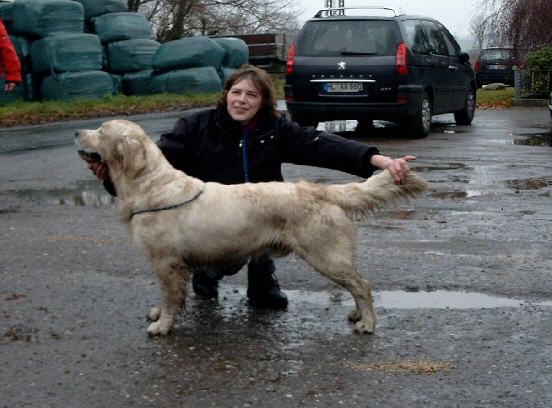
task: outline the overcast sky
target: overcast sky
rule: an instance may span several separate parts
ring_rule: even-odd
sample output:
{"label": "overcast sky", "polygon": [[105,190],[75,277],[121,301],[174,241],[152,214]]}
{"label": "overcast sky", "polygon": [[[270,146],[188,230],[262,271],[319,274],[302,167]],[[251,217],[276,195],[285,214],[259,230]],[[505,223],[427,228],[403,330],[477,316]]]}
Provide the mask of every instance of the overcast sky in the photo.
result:
{"label": "overcast sky", "polygon": [[[395,7],[396,8],[401,7],[403,12],[410,14],[423,15],[437,19],[442,23],[456,36],[465,36],[469,35],[470,20],[476,11],[476,7],[480,0],[385,0],[373,1],[345,0],[345,6],[349,7],[363,5],[379,5]],[[303,10],[299,17],[302,22],[313,16],[320,8],[325,8],[326,0],[300,0],[296,3],[299,9]],[[337,0],[333,3],[338,4]]]}

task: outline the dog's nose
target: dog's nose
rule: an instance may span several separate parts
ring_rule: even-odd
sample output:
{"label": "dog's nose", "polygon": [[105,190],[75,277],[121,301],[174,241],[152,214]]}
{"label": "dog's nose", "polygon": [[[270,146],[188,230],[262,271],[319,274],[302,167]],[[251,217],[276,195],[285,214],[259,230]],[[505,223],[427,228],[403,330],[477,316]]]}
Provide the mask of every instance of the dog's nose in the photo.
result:
{"label": "dog's nose", "polygon": [[77,138],[80,136],[81,131],[80,130],[76,130],[78,131],[75,131],[75,133],[74,137]]}

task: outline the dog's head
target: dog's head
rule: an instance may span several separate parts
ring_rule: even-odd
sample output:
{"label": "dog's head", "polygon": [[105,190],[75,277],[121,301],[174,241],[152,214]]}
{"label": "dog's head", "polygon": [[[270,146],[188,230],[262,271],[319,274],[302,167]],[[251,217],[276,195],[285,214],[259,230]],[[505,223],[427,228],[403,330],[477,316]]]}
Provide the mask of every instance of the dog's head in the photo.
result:
{"label": "dog's head", "polygon": [[93,130],[85,129],[75,131],[75,140],[78,147],[79,156],[84,160],[88,162],[102,161],[107,164],[111,173],[123,173],[130,177],[135,176],[143,170],[146,166],[146,157],[148,147],[152,142],[140,126],[130,121],[124,120],[110,120],[102,124],[98,129]]}

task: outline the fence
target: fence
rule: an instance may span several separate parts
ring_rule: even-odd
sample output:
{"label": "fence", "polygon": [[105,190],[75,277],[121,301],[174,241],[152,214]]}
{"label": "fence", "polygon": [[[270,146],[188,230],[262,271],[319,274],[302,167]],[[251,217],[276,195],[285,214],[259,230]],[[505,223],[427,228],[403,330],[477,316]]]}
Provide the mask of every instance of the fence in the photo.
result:
{"label": "fence", "polygon": [[552,71],[548,70],[543,71],[537,70],[523,70],[517,69],[514,74],[515,98],[548,98],[552,89]]}
{"label": "fence", "polygon": [[[249,63],[259,66],[270,72],[283,72],[286,62],[289,49],[289,35],[282,33],[261,33],[257,34],[231,35],[233,37],[242,39],[247,45],[249,49]],[[214,36],[215,38],[220,36]]]}

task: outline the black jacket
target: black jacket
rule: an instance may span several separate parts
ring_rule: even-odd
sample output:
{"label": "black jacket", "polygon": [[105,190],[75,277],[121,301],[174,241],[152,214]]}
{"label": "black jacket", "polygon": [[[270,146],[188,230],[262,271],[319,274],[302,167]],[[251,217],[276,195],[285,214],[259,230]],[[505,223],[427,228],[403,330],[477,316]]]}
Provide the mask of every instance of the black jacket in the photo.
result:
{"label": "black jacket", "polygon": [[[247,181],[253,182],[282,181],[281,163],[289,163],[314,166],[338,170],[366,178],[378,169],[370,164],[371,156],[379,153],[376,148],[326,132],[318,131],[313,128],[302,128],[298,125],[283,118],[275,118],[267,114],[261,114],[257,122],[259,126],[247,130],[247,140],[248,178],[245,177],[244,164],[244,131],[238,122],[233,121],[225,109],[210,108],[190,111],[177,121],[172,132],[162,135],[157,143],[165,156],[173,166],[189,175],[205,181],[212,181],[227,184],[235,184]],[[116,195],[113,183],[109,180],[104,182],[105,187],[112,195]]]}
{"label": "black jacket", "polygon": [[289,163],[322,167],[346,172],[366,178],[377,169],[370,164],[371,155],[378,153],[377,149],[362,143],[349,140],[327,132],[317,131],[313,128],[304,129],[298,125],[283,118],[275,118],[267,114],[261,114],[255,127],[247,130],[246,138],[248,170],[248,179],[246,180],[244,168],[244,132],[240,124],[232,120],[225,109],[210,108],[198,111],[191,111],[177,121],[172,132],[161,136],[158,145],[171,164],[187,174],[205,181],[214,181],[226,184],[233,184],[245,182],[282,181],[281,163]]}

